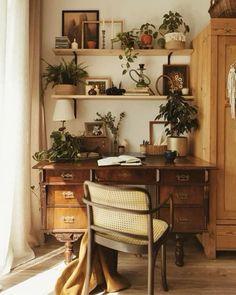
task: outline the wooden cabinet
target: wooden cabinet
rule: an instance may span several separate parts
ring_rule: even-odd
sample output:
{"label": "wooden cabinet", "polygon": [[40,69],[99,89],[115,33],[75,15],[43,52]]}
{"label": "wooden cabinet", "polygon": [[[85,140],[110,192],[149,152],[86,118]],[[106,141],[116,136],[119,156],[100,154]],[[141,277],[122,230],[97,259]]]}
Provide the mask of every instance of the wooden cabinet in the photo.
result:
{"label": "wooden cabinet", "polygon": [[210,202],[210,222],[208,228],[208,233],[202,235],[201,240],[208,252],[209,256],[215,257],[217,250],[236,250],[236,200],[235,196],[236,188],[236,159],[235,155],[236,147],[236,121],[231,118],[230,108],[227,96],[227,78],[230,65],[236,62],[236,19],[212,19],[210,23],[193,41],[193,48],[194,50],[191,61],[191,87],[193,91],[193,95],[196,96],[200,111],[200,127],[194,139],[194,155],[200,158],[216,164],[217,168],[212,195]]}

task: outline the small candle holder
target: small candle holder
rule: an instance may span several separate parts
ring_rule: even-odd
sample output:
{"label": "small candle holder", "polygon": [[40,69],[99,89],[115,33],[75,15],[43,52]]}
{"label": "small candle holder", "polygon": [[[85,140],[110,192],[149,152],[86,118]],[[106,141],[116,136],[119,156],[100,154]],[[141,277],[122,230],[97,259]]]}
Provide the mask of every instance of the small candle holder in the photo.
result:
{"label": "small candle holder", "polygon": [[103,28],[102,33],[102,49],[105,49],[105,34],[106,32]]}

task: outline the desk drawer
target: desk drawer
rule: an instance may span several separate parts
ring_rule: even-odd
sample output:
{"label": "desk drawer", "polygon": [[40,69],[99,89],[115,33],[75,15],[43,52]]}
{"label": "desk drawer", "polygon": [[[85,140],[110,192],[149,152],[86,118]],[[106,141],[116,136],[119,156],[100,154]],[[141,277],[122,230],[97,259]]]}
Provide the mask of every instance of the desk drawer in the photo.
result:
{"label": "desk drawer", "polygon": [[[201,232],[205,230],[205,223],[204,212],[203,208],[174,208],[174,227],[173,232],[177,232],[186,233],[190,232],[194,233]],[[166,220],[168,223],[169,219],[169,208],[164,208],[160,210],[160,218]]]}
{"label": "desk drawer", "polygon": [[86,180],[89,180],[90,175],[89,170],[76,170],[78,171],[72,170],[65,170],[61,169],[63,170],[47,170],[46,173],[46,182],[49,183],[82,183]]}
{"label": "desk drawer", "polygon": [[197,171],[199,170],[177,170],[173,171],[167,170],[169,171],[163,170],[160,174],[160,183],[163,184],[167,183],[174,184],[187,184],[204,183],[206,182],[205,177],[205,171],[203,170]]}
{"label": "desk drawer", "polygon": [[87,219],[86,208],[47,208],[47,230],[52,229],[54,230],[59,229],[83,229],[87,228]]}
{"label": "desk drawer", "polygon": [[173,186],[169,185],[169,186],[165,185],[161,185],[159,189],[160,194],[160,201],[162,201],[168,197],[169,193],[171,193],[173,197],[174,204],[189,205],[189,204],[196,205],[203,205],[204,197],[204,186],[202,185],[196,186],[181,186],[183,185]]}
{"label": "desk drawer", "polygon": [[95,172],[95,177],[96,181],[101,182],[107,182],[112,181],[113,183],[132,184],[148,184],[155,183],[156,181],[156,169],[144,169],[121,168],[116,167],[115,169],[111,169],[97,170]]}
{"label": "desk drawer", "polygon": [[48,186],[47,205],[55,206],[60,205],[69,205],[67,206],[74,205],[79,205],[77,204],[83,205],[82,198],[84,194],[83,189],[83,185],[81,184],[77,184],[79,185],[61,185],[55,186],[57,185]]}

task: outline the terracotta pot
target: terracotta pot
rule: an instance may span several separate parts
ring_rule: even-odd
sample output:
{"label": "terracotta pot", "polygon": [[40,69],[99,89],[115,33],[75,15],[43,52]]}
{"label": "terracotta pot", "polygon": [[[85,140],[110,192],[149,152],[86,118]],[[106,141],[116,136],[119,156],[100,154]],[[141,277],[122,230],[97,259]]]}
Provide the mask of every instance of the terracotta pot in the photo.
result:
{"label": "terracotta pot", "polygon": [[59,84],[54,87],[55,89],[55,94],[58,95],[73,95],[77,93],[77,86],[70,84]]}
{"label": "terracotta pot", "polygon": [[97,45],[96,41],[91,40],[90,39],[87,43],[89,49],[93,49],[96,48],[96,43]]}
{"label": "terracotta pot", "polygon": [[141,43],[145,45],[151,45],[152,44],[152,40],[153,40],[152,36],[148,34],[142,34],[141,37]]}

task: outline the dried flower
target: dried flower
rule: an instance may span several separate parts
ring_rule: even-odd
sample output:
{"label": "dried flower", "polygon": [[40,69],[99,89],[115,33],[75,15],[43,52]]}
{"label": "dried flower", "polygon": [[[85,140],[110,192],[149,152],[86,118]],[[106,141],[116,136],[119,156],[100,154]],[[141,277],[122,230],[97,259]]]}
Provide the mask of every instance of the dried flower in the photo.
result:
{"label": "dried flower", "polygon": [[110,113],[112,112],[109,112],[105,115],[103,116],[99,113],[97,111],[96,115],[100,118],[95,119],[95,121],[101,121],[105,123],[105,124],[109,129],[113,135],[117,135],[119,130],[120,125],[122,120],[125,116],[125,112],[121,112],[119,118],[119,119],[116,125],[115,126],[116,119],[117,118]]}

